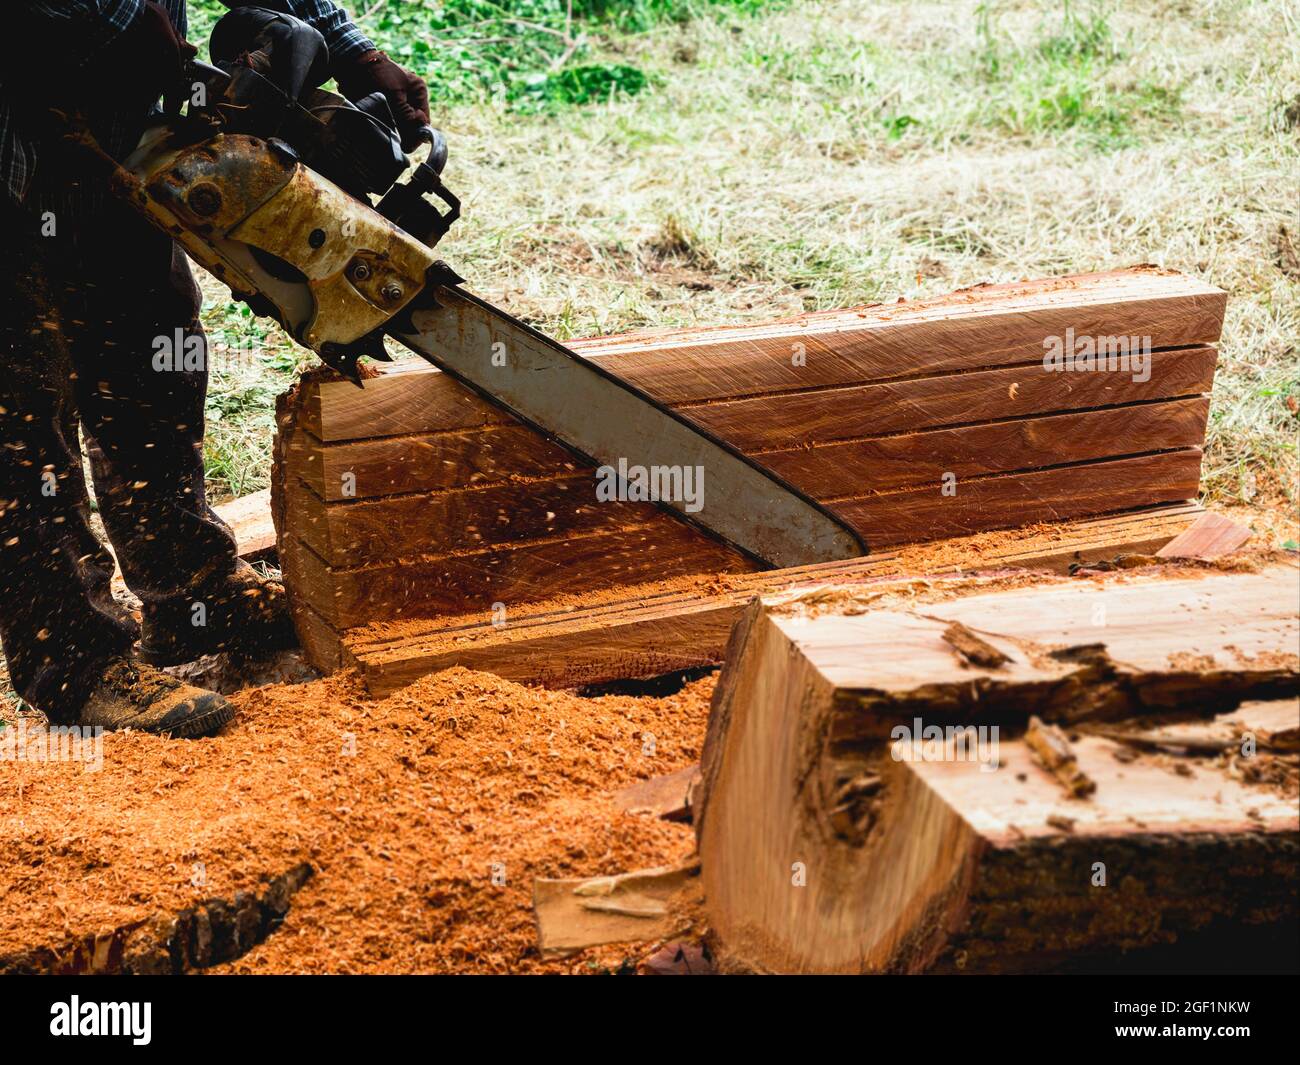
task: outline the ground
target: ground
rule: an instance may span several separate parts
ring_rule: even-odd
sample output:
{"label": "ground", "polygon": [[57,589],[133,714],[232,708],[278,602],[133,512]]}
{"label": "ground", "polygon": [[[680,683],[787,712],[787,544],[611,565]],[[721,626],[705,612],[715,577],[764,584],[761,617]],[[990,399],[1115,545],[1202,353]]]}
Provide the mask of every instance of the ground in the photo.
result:
{"label": "ground", "polygon": [[[309,862],[314,874],[292,897],[286,918],[263,941],[206,971],[245,973],[589,973],[634,971],[657,944],[615,944],[560,958],[540,955],[532,907],[534,878],[594,877],[687,863],[695,846],[693,828],[617,807],[615,792],[639,780],[685,768],[699,760],[717,675],[701,677],[666,695],[594,695],[525,687],[491,675],[458,668],[430,675],[380,701],[369,697],[355,675],[344,673],[298,685],[273,684],[237,693],[238,719],[215,738],[182,742],[132,732],[110,734],[81,758],[12,761],[0,777],[0,973],[66,966],[84,941],[136,943],[131,953],[170,958],[152,924],[205,904],[208,914]],[[1034,582],[1029,574],[1001,574],[918,588],[919,581],[865,592],[874,607],[890,608]],[[1255,570],[1293,556],[1258,547],[1217,567],[1168,563],[1166,575],[1215,580],[1206,569]],[[1072,582],[1123,583],[1150,573],[1140,568],[1117,575],[1077,574]],[[1266,783],[1295,796],[1294,758]],[[1197,762],[1196,773],[1232,772],[1227,754]],[[684,932],[699,932],[700,917],[689,905],[678,915]],[[810,609],[826,608],[824,591]]]}

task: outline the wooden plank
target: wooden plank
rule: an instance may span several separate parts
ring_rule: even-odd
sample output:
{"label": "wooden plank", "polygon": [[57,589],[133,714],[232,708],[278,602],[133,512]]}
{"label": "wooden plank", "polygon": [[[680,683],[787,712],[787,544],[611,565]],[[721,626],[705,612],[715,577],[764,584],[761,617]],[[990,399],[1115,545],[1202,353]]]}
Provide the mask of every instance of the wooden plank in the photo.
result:
{"label": "wooden plank", "polygon": [[1202,512],[1198,506],[1185,504],[1082,522],[1024,535],[992,547],[981,537],[944,544],[938,562],[928,561],[921,547],[905,555],[886,553],[864,559],[791,569],[718,577],[712,591],[629,587],[627,597],[592,606],[510,611],[501,626],[488,613],[359,629],[342,635],[344,663],[360,672],[369,690],[379,698],[427,674],[455,666],[492,672],[514,681],[563,688],[633,677],[646,677],[722,663],[729,632],[752,596],[817,585],[870,583],[884,590],[891,581],[909,587],[916,576],[1012,566],[1063,572],[1071,565],[1134,553],[1148,554],[1186,528]]}
{"label": "wooden plank", "polygon": [[[940,298],[805,315],[762,325],[674,331],[569,342],[582,355],[601,358],[607,368],[644,388],[661,401],[673,403],[834,386],[1041,361],[1045,337],[1053,335],[1104,336],[1142,332],[1155,350],[1216,343],[1220,333],[1226,294],[1194,279],[1149,268],[1135,270],[974,288]],[[344,382],[318,381],[303,426],[325,442],[379,436],[376,425],[390,432],[415,433],[448,428],[475,428],[501,419],[460,384],[435,371],[405,370],[366,381],[363,390]]]}
{"label": "wooden plank", "polygon": [[615,532],[659,517],[654,505],[596,501],[591,481],[570,479],[533,485],[525,493],[514,483],[428,494],[409,495],[328,505],[304,486],[286,515],[287,529],[335,567],[355,567],[424,555],[440,557],[500,545],[524,546],[531,541],[571,535]]}
{"label": "wooden plank", "polygon": [[873,547],[893,546],[929,538],[944,538],[1039,522],[1060,521],[1091,514],[1158,503],[1176,502],[1193,498],[1199,490],[1201,449],[1187,448],[1178,451],[957,482],[957,495],[944,497],[940,487],[902,491],[833,503],[833,509],[869,540]]}
{"label": "wooden plank", "polygon": [[561,956],[598,945],[626,942],[650,942],[682,934],[691,927],[690,911],[698,900],[698,863],[674,868],[665,867],[597,878],[554,879],[540,878],[534,881],[533,903],[540,950],[544,956]]}
{"label": "wooden plank", "polygon": [[246,560],[257,560],[271,555],[275,549],[276,535],[271,513],[270,488],[217,505],[213,508],[217,515],[230,527],[236,538],[237,548],[240,557]]}
{"label": "wooden plank", "polygon": [[840,322],[819,327],[781,322],[754,329],[684,331],[645,341],[619,338],[585,348],[584,355],[606,357],[606,367],[645,386],[653,380],[656,398],[673,402],[861,383],[916,375],[946,373],[1042,360],[1047,336],[1105,336],[1132,332],[1133,323],[1142,322],[1141,333],[1151,336],[1151,349],[1182,347],[1218,341],[1226,295],[1189,278],[1145,276],[1120,272],[1099,286],[1073,287],[1078,277],[1026,283],[1015,296],[995,285],[933,300],[896,304],[839,314]]}
{"label": "wooden plank", "polygon": [[1206,396],[1186,399],[895,435],[763,454],[758,460],[820,502],[924,485],[938,492],[946,475],[956,477],[958,492],[967,478],[1187,447],[1198,447],[1204,438],[1209,402]]}
{"label": "wooden plank", "polygon": [[[881,608],[854,587],[756,599],[737,624],[715,694],[694,809],[706,909],[724,970],[792,972],[1040,971],[1091,953],[1106,954],[1176,941],[1214,918],[1236,926],[1296,920],[1294,863],[1300,838],[1294,783],[1283,789],[1213,756],[1176,770],[1167,756],[1135,752],[1088,730],[1121,722],[1209,720],[1249,699],[1291,697],[1300,689],[1300,624],[1293,605],[1300,588],[1300,568],[1290,562],[1255,573],[1143,572],[957,597],[939,595]],[[1093,785],[1070,792],[1030,749],[1025,730],[1035,716],[1067,733],[1074,776]],[[999,653],[979,663],[950,637],[957,622]],[[795,862],[806,875],[800,890],[790,890]]]}
{"label": "wooden plank", "polygon": [[1192,558],[1209,560],[1233,553],[1245,545],[1250,539],[1251,531],[1221,515],[1206,512],[1190,528],[1157,552],[1160,557],[1177,558]]}
{"label": "wooden plank", "polygon": [[591,470],[575,460],[568,452],[521,425],[492,426],[478,433],[452,432],[414,437],[392,437],[325,446],[307,431],[293,434],[286,456],[289,471],[307,484],[318,496],[329,501],[346,501],[413,492],[425,492],[459,487],[560,478]]}
{"label": "wooden plank", "polygon": [[1218,351],[1212,346],[1152,352],[1150,378],[1144,382],[1109,373],[1044,373],[1040,361],[1029,365],[784,394],[778,403],[768,396],[682,405],[676,409],[745,451],[763,451],[782,446],[802,447],[845,439],[1115,405],[1119,403],[1176,398],[1208,393],[1212,387]]}
{"label": "wooden plank", "polygon": [[662,527],[636,527],[438,558],[406,560],[397,565],[333,569],[300,541],[282,542],[281,553],[293,573],[297,594],[337,629],[350,628],[376,620],[376,604],[382,604],[382,618],[448,613],[490,612],[494,603],[516,604],[550,597],[558,590],[574,593],[599,591],[654,579],[668,572],[675,575],[727,573],[755,569],[756,564],[669,518]]}

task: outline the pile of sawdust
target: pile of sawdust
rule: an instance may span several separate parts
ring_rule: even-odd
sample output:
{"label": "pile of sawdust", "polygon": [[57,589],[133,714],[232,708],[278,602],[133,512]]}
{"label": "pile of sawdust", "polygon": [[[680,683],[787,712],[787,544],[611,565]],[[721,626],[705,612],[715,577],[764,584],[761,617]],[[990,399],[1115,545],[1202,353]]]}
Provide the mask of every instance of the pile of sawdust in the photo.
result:
{"label": "pile of sawdust", "polygon": [[618,962],[628,951],[611,948],[559,963],[538,957],[530,904],[533,878],[612,874],[685,860],[694,848],[691,828],[617,811],[611,793],[638,779],[683,768],[699,758],[713,680],[703,679],[664,699],[607,696],[597,699],[522,687],[489,675],[457,669],[428,677],[382,701],[370,701],[353,676],[340,675],[303,685],[266,687],[237,694],[241,717],[218,738],[184,742],[133,734],[105,735],[102,770],[89,773],[81,763],[6,763],[0,773],[0,958],[45,947],[58,951],[69,942],[258,886],[307,860],[317,873],[295,896],[285,924],[251,952],[218,970],[257,972],[497,972],[576,971]]}

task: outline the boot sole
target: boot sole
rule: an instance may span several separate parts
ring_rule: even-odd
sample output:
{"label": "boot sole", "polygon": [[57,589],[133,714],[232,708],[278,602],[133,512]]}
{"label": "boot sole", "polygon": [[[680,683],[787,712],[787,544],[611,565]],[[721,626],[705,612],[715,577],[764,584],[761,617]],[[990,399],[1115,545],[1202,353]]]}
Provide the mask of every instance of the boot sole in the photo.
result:
{"label": "boot sole", "polygon": [[237,708],[228,702],[206,713],[187,719],[176,726],[164,729],[146,730],[155,734],[177,739],[204,738],[213,735],[237,716]]}

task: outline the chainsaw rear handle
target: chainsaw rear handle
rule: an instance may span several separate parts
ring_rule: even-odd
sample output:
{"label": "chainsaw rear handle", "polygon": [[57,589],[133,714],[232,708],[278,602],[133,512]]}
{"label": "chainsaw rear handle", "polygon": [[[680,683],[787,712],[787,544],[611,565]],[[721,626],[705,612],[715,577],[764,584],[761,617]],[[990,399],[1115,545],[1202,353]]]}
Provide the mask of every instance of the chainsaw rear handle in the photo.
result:
{"label": "chainsaw rear handle", "polygon": [[[447,142],[442,132],[427,124],[418,131],[418,141],[430,144],[428,159],[417,164],[406,182],[395,184],[376,207],[382,215],[432,248],[460,216],[460,200],[442,183],[441,175],[448,158]],[[430,195],[440,200],[448,209],[442,212],[429,200]]]}
{"label": "chainsaw rear handle", "polygon": [[446,163],[448,155],[448,149],[445,137],[442,132],[429,125],[425,125],[417,132],[417,143],[428,143],[430,147],[430,152],[426,163],[436,174],[441,175]]}

